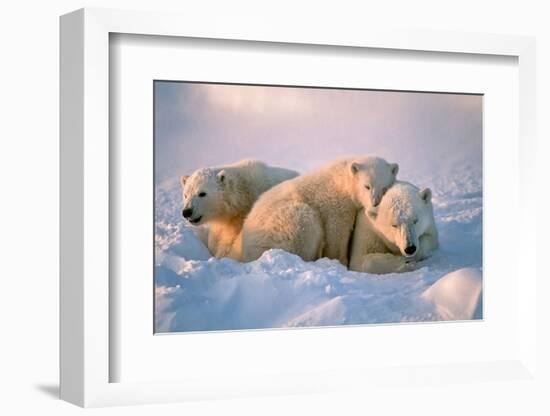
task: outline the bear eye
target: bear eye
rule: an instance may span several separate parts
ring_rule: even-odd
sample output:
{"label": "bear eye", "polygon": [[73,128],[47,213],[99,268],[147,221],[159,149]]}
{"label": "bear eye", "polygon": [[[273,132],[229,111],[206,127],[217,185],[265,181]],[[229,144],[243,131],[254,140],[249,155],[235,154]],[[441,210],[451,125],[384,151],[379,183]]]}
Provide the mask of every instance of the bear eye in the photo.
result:
{"label": "bear eye", "polygon": [[393,228],[397,228],[398,227],[397,224],[393,224],[392,226]]}
{"label": "bear eye", "polygon": [[371,190],[371,187],[369,185],[365,185],[365,187],[367,190]]}
{"label": "bear eye", "polygon": [[206,195],[206,193],[205,192],[201,192],[197,195],[200,197],[205,197]]}

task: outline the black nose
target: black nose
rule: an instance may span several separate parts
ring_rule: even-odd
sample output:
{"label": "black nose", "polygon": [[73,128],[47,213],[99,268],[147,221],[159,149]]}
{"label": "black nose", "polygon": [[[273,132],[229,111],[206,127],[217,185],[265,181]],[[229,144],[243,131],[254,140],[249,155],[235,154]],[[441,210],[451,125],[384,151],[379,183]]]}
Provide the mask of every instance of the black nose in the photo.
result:
{"label": "black nose", "polygon": [[414,245],[413,245],[406,247],[405,250],[404,250],[407,255],[411,255],[415,253],[416,251],[416,246]]}
{"label": "black nose", "polygon": [[182,211],[182,214],[184,218],[188,218],[192,216],[193,210],[192,208],[187,208]]}

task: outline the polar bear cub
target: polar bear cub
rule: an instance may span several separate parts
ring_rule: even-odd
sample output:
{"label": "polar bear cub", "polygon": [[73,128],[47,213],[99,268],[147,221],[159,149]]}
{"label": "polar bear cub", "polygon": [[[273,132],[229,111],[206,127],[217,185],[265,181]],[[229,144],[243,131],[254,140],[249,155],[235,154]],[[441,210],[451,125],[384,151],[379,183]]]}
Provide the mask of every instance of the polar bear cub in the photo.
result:
{"label": "polar bear cub", "polygon": [[378,205],[384,192],[394,183],[398,170],[398,165],[390,163],[378,157],[367,156],[340,159],[308,174],[290,180],[276,186],[262,195],[255,204],[245,221],[242,233],[242,260],[247,262],[259,258],[264,251],[274,248],[279,248],[298,255],[305,261],[312,261],[324,257],[338,260],[348,266],[348,247],[357,212],[362,207],[372,207]]}
{"label": "polar bear cub", "polygon": [[398,181],[387,191],[377,209],[366,209],[358,214],[350,251],[350,270],[380,274],[407,271],[414,269],[415,263],[428,257],[438,246],[438,233],[436,228],[431,200],[431,191],[427,188],[421,190],[408,182]]}
{"label": "polar bear cub", "polygon": [[183,193],[183,207],[182,214],[191,224],[198,226],[207,224],[209,227],[206,234],[204,228],[200,230],[211,254],[217,257],[229,256],[237,259],[241,254],[231,253],[234,243],[240,233],[244,219],[260,195],[272,187],[286,180],[297,176],[298,172],[292,170],[270,166],[262,162],[254,160],[243,160],[236,163],[224,166],[199,169],[189,176],[181,176],[181,182]]}

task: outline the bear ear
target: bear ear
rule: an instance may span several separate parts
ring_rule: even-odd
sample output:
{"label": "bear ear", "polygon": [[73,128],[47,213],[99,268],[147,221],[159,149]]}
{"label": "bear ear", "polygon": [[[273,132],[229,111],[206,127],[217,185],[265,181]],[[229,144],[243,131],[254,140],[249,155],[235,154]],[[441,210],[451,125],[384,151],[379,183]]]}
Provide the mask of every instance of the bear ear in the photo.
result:
{"label": "bear ear", "polygon": [[390,165],[391,171],[393,176],[396,177],[397,174],[399,170],[399,165],[397,163],[393,163],[391,164]]}
{"label": "bear ear", "polygon": [[368,209],[367,211],[367,215],[369,219],[374,220],[372,221],[376,220],[377,216],[377,210],[373,209]]}
{"label": "bear ear", "polygon": [[422,200],[427,203],[431,201],[432,193],[430,189],[428,188],[424,188],[424,189],[419,192],[421,193],[419,193]]}
{"label": "bear ear", "polygon": [[218,171],[217,178],[218,182],[221,184],[225,183],[226,179],[226,172],[223,168],[219,173]]}
{"label": "bear ear", "polygon": [[353,175],[355,175],[359,170],[359,164],[355,162],[354,162],[350,164],[350,169]]}
{"label": "bear ear", "polygon": [[182,187],[184,187],[186,183],[190,176],[191,175],[184,175],[180,177],[180,182]]}

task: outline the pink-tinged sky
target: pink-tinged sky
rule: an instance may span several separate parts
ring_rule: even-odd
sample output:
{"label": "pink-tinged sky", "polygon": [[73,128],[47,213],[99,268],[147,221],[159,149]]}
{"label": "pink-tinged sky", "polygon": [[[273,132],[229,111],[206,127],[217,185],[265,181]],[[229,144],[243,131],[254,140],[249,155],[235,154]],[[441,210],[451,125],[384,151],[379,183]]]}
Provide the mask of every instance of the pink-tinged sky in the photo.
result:
{"label": "pink-tinged sky", "polygon": [[359,154],[374,154],[400,164],[400,179],[407,179],[407,172],[414,172],[415,177],[433,176],[435,172],[446,171],[465,166],[473,171],[481,173],[482,153],[482,97],[478,95],[445,94],[352,90],[201,84],[170,82],[155,82],[155,150],[157,183],[168,181],[201,167],[231,163],[244,158],[256,158],[271,164],[296,169],[304,173],[340,156]]}

